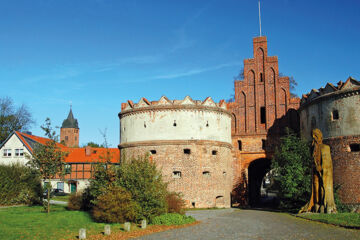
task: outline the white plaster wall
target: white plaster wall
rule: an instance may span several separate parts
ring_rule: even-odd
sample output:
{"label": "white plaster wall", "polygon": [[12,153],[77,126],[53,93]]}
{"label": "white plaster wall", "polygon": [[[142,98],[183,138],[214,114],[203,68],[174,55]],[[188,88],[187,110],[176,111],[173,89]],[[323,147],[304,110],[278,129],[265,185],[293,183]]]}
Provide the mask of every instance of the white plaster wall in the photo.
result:
{"label": "white plaster wall", "polygon": [[[313,104],[307,106],[301,110],[300,115],[300,119],[301,135],[305,138],[309,140],[311,139],[311,119],[313,116],[316,120],[316,127],[322,131],[324,138],[329,138],[333,137],[346,136],[360,135],[360,95],[352,95],[354,96],[343,97],[338,99],[334,98],[328,98]],[[339,116],[339,120],[332,120],[332,110],[338,110]]]}
{"label": "white plaster wall", "polygon": [[[59,179],[55,179],[50,181],[51,183],[52,188],[55,189],[57,188],[57,183],[60,182],[64,182],[64,192],[69,194],[71,193],[70,188],[70,184],[66,181],[67,180],[63,181]],[[89,186],[89,180],[85,179],[81,180],[76,180],[77,184],[77,192],[82,192],[85,188]],[[44,182],[43,183],[44,185]]]}
{"label": "white plaster wall", "polygon": [[[215,111],[193,110],[184,109],[178,110],[145,111],[127,115],[121,118],[120,123],[121,131],[120,129],[121,143],[127,143],[141,141],[166,140],[211,140],[231,143],[231,118],[228,114],[220,113]],[[176,120],[176,127],[172,126]],[[205,127],[208,122],[209,126]]]}
{"label": "white plaster wall", "polygon": [[[15,163],[26,164],[28,161],[28,159],[26,159],[25,154],[26,153],[30,155],[30,153],[20,140],[14,133],[11,138],[4,144],[0,150],[0,164],[7,165],[13,164]],[[15,156],[15,149],[23,149],[24,151],[24,156],[18,157]],[[4,149],[11,149],[11,157],[4,157]]]}

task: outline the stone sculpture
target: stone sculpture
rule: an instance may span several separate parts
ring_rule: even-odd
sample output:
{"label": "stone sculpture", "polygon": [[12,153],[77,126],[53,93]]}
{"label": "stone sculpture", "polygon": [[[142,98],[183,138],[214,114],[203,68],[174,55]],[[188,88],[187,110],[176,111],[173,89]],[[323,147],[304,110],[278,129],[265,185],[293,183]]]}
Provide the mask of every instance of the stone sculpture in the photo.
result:
{"label": "stone sculpture", "polygon": [[310,200],[299,212],[300,213],[304,212],[329,213],[336,213],[336,207],[334,199],[333,188],[333,169],[331,156],[330,151],[330,147],[323,143],[323,139],[322,132],[318,129],[312,129],[312,136],[313,140],[312,144],[313,148],[313,154],[312,154],[314,161],[312,176],[312,192]]}

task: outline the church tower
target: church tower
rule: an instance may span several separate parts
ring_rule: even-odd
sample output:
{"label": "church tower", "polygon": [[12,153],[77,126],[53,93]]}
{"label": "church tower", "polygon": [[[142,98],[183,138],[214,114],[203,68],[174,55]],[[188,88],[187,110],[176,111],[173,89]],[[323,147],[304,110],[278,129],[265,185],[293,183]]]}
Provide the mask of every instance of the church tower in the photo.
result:
{"label": "church tower", "polygon": [[74,118],[72,111],[71,107],[67,118],[63,122],[60,131],[60,142],[68,147],[78,147],[79,145],[79,130],[78,123],[77,119]]}

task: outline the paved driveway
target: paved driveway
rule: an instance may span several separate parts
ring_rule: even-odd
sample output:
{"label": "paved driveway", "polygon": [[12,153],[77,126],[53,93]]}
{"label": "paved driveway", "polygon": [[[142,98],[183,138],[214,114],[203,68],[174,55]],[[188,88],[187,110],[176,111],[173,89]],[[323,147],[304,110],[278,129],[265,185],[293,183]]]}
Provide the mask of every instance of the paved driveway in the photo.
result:
{"label": "paved driveway", "polygon": [[203,222],[197,225],[185,228],[171,230],[141,237],[137,239],[177,239],[181,240],[190,239],[252,239],[260,240],[271,239],[322,239],[326,240],[335,239],[360,239],[360,230],[347,229],[293,217],[287,214],[264,211],[252,210],[224,209],[225,210],[214,210],[192,211],[186,213]]}

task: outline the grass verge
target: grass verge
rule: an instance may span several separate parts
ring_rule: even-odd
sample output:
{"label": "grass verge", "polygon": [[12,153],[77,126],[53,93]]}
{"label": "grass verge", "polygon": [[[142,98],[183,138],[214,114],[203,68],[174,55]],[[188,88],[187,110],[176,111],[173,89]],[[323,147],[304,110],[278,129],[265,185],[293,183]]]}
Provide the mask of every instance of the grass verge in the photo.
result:
{"label": "grass verge", "polygon": [[64,196],[55,196],[50,199],[52,200],[61,201],[68,202],[70,195],[66,195]]}
{"label": "grass verge", "polygon": [[321,222],[340,226],[350,228],[355,228],[360,229],[360,214],[358,213],[342,213],[330,214],[310,213],[301,213],[303,214],[298,214],[295,216],[307,219]]}
{"label": "grass verge", "polygon": [[[77,239],[79,228],[86,228],[87,237],[90,239],[101,239],[104,237],[102,233],[104,230],[104,223],[98,223],[93,221],[89,213],[80,211],[72,211],[66,210],[66,206],[56,205],[51,205],[51,210],[50,214],[44,213],[42,206],[7,208],[0,209],[0,239],[5,239],[9,240],[16,239]],[[180,228],[198,223],[197,222],[178,226],[169,226],[149,225],[147,229],[140,229],[136,224],[132,224],[132,232],[123,232],[123,224],[111,224],[111,228],[112,234],[103,239],[124,239],[153,233],[175,228]]]}

